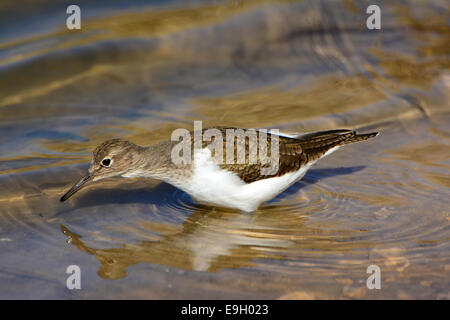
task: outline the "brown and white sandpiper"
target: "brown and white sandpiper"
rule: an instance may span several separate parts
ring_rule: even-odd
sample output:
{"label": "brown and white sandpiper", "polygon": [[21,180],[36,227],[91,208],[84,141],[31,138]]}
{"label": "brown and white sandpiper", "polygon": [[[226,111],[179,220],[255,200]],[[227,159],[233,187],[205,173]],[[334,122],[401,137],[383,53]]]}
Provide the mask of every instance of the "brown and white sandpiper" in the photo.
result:
{"label": "brown and white sandpiper", "polygon": [[[268,165],[260,161],[252,162],[248,161],[251,139],[245,139],[246,155],[244,162],[227,162],[217,161],[210,147],[213,143],[202,141],[200,148],[194,149],[192,162],[175,164],[173,160],[173,150],[177,143],[173,141],[165,141],[149,147],[142,147],[128,141],[117,139],[108,140],[99,145],[94,151],[88,173],[66,193],[61,197],[60,201],[65,201],[82,188],[92,182],[111,177],[144,177],[158,179],[170,184],[186,192],[197,202],[217,206],[233,208],[248,212],[254,211],[263,203],[273,198],[303,177],[307,170],[320,159],[328,155],[344,145],[368,139],[377,136],[377,132],[358,134],[354,131],[345,129],[315,132],[294,136],[270,133],[266,135],[269,144],[276,140],[278,145],[277,171],[270,174],[263,174],[261,168]],[[226,130],[237,128],[221,128],[217,129],[224,134]],[[223,139],[223,147],[228,142]],[[235,153],[232,159],[236,159]]]}

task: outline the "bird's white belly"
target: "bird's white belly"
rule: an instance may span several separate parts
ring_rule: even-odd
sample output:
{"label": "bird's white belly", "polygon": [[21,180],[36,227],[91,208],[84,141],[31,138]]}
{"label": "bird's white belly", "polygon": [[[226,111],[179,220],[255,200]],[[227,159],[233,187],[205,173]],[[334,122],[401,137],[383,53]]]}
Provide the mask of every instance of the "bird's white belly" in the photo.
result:
{"label": "bird's white belly", "polygon": [[300,179],[315,162],[309,163],[296,172],[288,173],[282,176],[264,179],[248,184],[244,182],[234,173],[224,170],[219,167],[212,161],[210,149],[202,149],[195,154],[193,166],[193,174],[191,179],[188,184],[176,186],[188,193],[198,202],[221,206],[234,208],[249,212],[256,210],[260,204],[273,198]]}

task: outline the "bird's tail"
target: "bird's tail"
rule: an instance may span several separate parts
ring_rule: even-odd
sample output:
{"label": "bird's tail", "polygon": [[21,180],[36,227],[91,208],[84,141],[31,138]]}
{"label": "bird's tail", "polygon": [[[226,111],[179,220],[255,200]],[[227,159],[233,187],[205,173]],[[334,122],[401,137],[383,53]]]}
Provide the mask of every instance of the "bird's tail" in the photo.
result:
{"label": "bird's tail", "polygon": [[343,145],[357,142],[362,141],[375,137],[379,134],[379,132],[375,132],[360,134],[358,134],[354,131],[348,134],[348,136],[339,144],[342,145]]}
{"label": "bird's tail", "polygon": [[376,136],[380,133],[376,132],[362,134],[358,134],[354,131],[345,129],[338,129],[340,130],[320,131],[301,135],[296,138],[302,142],[302,146],[306,148],[323,147],[327,146],[332,147],[339,146],[356,142],[363,141]]}
{"label": "bird's tail", "polygon": [[296,137],[297,142],[301,147],[303,151],[303,156],[305,157],[305,161],[317,159],[323,156],[325,153],[333,148],[356,142],[363,141],[378,135],[378,132],[367,133],[363,134],[358,134],[354,131],[345,129],[338,130],[322,131],[304,134]]}

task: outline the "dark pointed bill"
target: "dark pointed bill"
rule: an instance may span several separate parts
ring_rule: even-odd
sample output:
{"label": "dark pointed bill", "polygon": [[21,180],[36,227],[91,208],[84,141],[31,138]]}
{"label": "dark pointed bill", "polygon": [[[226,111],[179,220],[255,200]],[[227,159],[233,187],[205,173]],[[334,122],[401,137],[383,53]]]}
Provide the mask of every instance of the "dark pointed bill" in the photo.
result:
{"label": "dark pointed bill", "polygon": [[92,175],[89,174],[85,176],[77,183],[66,193],[60,198],[61,203],[69,198],[78,191],[87,183],[92,179]]}

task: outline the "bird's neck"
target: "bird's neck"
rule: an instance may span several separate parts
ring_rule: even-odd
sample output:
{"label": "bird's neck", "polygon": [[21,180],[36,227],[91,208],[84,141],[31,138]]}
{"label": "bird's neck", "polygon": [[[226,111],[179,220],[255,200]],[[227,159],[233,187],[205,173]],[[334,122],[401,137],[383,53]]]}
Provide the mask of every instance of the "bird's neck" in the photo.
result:
{"label": "bird's neck", "polygon": [[132,168],[124,177],[142,177],[153,178],[163,180],[171,169],[172,164],[170,156],[170,151],[172,150],[166,148],[160,144],[155,145],[147,147],[140,147],[136,151],[136,160]]}

